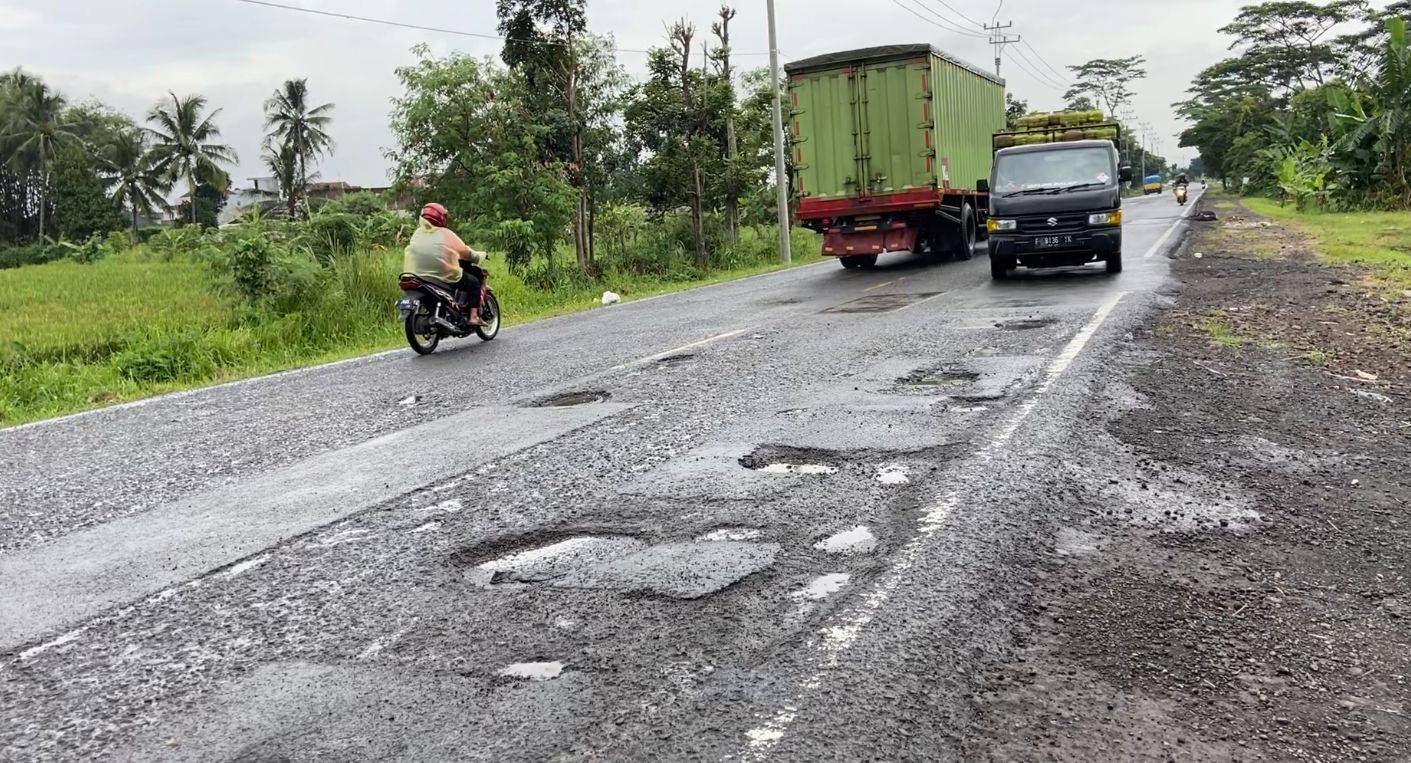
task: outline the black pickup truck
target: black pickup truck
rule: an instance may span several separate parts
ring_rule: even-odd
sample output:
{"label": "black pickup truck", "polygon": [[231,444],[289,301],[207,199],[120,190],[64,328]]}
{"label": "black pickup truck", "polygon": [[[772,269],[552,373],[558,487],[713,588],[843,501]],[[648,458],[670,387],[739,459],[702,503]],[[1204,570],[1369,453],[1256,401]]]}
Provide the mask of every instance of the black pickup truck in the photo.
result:
{"label": "black pickup truck", "polygon": [[1131,168],[1121,165],[1117,148],[1120,132],[1116,123],[1083,126],[1082,135],[1103,134],[1101,139],[1071,139],[1076,131],[1048,128],[1007,132],[995,135],[995,154],[991,179],[981,181],[981,189],[990,191],[987,225],[992,277],[998,280],[1006,279],[1015,267],[1063,267],[1103,261],[1109,274],[1122,271],[1121,184],[1131,180]]}

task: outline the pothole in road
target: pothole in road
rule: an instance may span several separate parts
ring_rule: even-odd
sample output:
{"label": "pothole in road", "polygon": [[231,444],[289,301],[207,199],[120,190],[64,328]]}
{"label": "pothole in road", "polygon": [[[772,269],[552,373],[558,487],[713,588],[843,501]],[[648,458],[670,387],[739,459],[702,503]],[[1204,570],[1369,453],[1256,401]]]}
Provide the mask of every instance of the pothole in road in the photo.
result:
{"label": "pothole in road", "polygon": [[914,294],[895,294],[867,296],[823,310],[824,313],[878,313],[894,311],[939,295],[939,293],[916,293]]}
{"label": "pothole in road", "polygon": [[549,544],[519,550],[476,564],[464,574],[471,583],[484,587],[505,584],[544,584],[563,588],[594,589],[653,594],[689,600],[715,593],[773,565],[781,546],[776,544],[751,542],[760,532],[746,528],[724,528],[694,541],[650,544],[632,537],[579,535],[556,539]]}
{"label": "pothole in road", "polygon": [[859,525],[848,530],[834,534],[817,542],[813,547],[829,554],[858,554],[871,553],[877,548],[878,540],[868,527]]}
{"label": "pothole in road", "polygon": [[672,366],[681,364],[694,359],[696,357],[694,353],[680,353],[657,358],[656,362],[658,366]]}
{"label": "pothole in road", "polygon": [[995,324],[997,328],[1010,331],[1029,330],[1042,328],[1053,325],[1057,323],[1057,319],[1051,318],[1031,318],[1006,321]]}
{"label": "pothole in road", "polygon": [[742,467],[755,471],[770,474],[793,475],[829,475],[838,473],[841,460],[836,452],[819,449],[782,446],[761,446],[754,451],[740,458],[739,463]]}
{"label": "pothole in road", "polygon": [[908,386],[951,387],[967,385],[980,379],[980,373],[966,370],[942,369],[922,369],[899,379],[897,383]]}
{"label": "pothole in road", "polygon": [[737,527],[725,527],[710,531],[697,537],[696,542],[751,541],[760,539],[763,535],[763,531],[755,528]]}
{"label": "pothole in road", "polygon": [[792,598],[819,601],[825,599],[830,595],[839,591],[851,581],[851,575],[847,573],[828,573],[816,578],[803,588],[790,594]]}
{"label": "pothole in road", "polygon": [[532,662],[511,664],[500,671],[499,676],[534,681],[545,681],[554,679],[561,675],[564,668],[563,662],[553,661],[555,662]]}
{"label": "pothole in road", "polygon": [[610,392],[598,390],[596,391],[576,391],[557,394],[534,402],[531,407],[571,407],[607,401],[611,396]]}

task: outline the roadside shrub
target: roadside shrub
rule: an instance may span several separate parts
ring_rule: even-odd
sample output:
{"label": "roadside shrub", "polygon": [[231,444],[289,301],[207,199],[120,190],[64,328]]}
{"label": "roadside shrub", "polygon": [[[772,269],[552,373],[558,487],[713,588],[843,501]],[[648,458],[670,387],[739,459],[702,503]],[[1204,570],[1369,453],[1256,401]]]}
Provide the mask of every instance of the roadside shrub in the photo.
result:
{"label": "roadside shrub", "polygon": [[321,213],[328,214],[350,214],[355,216],[364,217],[386,211],[387,204],[381,195],[368,191],[361,191],[345,195],[329,202],[322,208]]}
{"label": "roadside shrub", "polygon": [[16,268],[26,265],[38,265],[63,259],[69,255],[69,250],[60,244],[51,242],[45,242],[0,249],[0,269]]}
{"label": "roadside shrub", "polygon": [[274,246],[262,238],[250,237],[234,245],[225,257],[233,289],[247,304],[255,305],[261,302],[274,291],[280,275],[277,271]]}
{"label": "roadside shrub", "polygon": [[185,226],[173,228],[164,228],[149,239],[148,244],[149,249],[163,260],[169,262],[179,256],[193,254],[198,248],[202,240],[203,230],[198,226]]}
{"label": "roadside shrub", "polygon": [[305,222],[306,244],[314,256],[322,264],[327,265],[335,255],[346,253],[357,244],[359,230],[355,216],[342,213],[319,213]]}
{"label": "roadside shrub", "polygon": [[123,377],[136,382],[155,383],[204,380],[212,377],[219,367],[232,364],[235,358],[229,345],[214,345],[196,331],[169,334],[147,335],[114,357],[114,364]]}
{"label": "roadside shrub", "polygon": [[63,246],[67,248],[69,258],[82,264],[93,264],[107,257],[111,252],[105,237],[95,234],[81,243],[63,242]]}

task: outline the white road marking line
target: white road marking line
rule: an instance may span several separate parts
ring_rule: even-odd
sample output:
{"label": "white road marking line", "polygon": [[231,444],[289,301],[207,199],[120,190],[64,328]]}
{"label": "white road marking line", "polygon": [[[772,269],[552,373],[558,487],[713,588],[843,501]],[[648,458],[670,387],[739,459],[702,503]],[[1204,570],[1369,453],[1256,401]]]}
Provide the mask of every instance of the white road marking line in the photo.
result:
{"label": "white road marking line", "polygon": [[18,657],[22,660],[28,660],[39,654],[52,648],[64,645],[76,640],[87,628],[79,628],[62,635],[52,640],[27,649],[19,653]]}
{"label": "white road marking line", "polygon": [[631,361],[612,367],[609,372],[621,371],[632,367],[657,361],[664,358],[719,341],[740,335],[746,332],[748,328],[743,328],[736,330],[714,335],[698,341]]}
{"label": "white road marking line", "polygon": [[237,576],[266,562],[271,558],[272,554],[266,553],[235,564],[223,573],[223,576],[228,578]]}
{"label": "white road marking line", "polygon": [[[805,696],[823,685],[828,673],[837,668],[844,653],[856,643],[881,608],[908,578],[919,557],[953,512],[972,492],[968,486],[957,486],[945,493],[923,516],[917,536],[900,550],[895,563],[871,590],[862,597],[860,604],[844,611],[830,624],[819,630],[819,639],[809,642],[816,651],[807,661],[818,665],[817,670],[807,677],[779,711],[763,724],[745,733],[746,746],[739,758],[748,761],[763,761],[783,738],[798,715],[798,708]],[[1048,366],[1032,397],[1014,411],[1010,418],[975,456],[982,466],[998,456],[1056,382],[1068,369],[1115,309],[1127,292],[1115,293],[1101,305],[1090,320],[1067,344]]]}
{"label": "white road marking line", "polygon": [[1143,256],[1143,259],[1149,259],[1155,256],[1159,253],[1170,238],[1186,220],[1191,212],[1195,209],[1194,201],[1199,199],[1202,194],[1187,202],[1185,209],[1180,214],[1171,226]]}

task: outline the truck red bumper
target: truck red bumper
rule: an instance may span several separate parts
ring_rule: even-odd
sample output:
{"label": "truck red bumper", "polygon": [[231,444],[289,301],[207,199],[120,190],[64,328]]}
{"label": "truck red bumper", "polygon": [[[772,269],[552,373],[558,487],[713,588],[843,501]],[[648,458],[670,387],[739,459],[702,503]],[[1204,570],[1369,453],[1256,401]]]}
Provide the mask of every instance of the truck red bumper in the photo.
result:
{"label": "truck red bumper", "polygon": [[898,226],[887,230],[845,232],[840,230],[831,230],[825,234],[822,253],[826,256],[839,256],[872,255],[888,252],[914,250],[919,232],[916,228]]}

